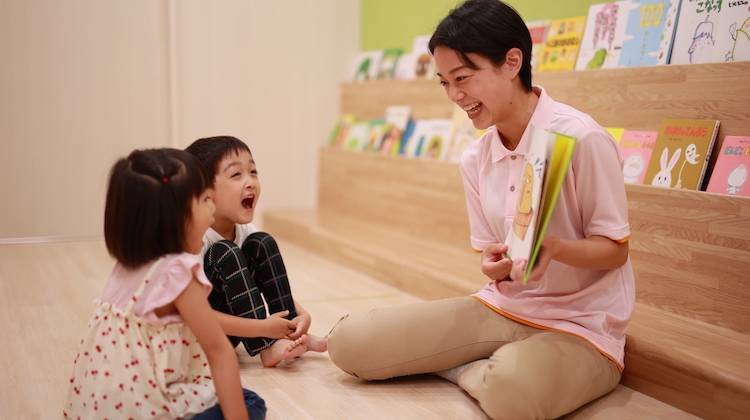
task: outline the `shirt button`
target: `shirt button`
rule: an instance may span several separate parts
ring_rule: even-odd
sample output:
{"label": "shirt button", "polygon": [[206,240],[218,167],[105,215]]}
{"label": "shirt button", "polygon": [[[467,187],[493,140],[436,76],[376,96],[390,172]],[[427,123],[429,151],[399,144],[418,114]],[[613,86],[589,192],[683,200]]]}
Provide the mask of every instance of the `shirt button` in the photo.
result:
{"label": "shirt button", "polygon": [[511,192],[514,192],[515,190],[515,186],[511,186],[510,189]]}
{"label": "shirt button", "polygon": [[513,155],[509,158],[511,158],[511,160],[516,160],[517,156],[515,155]]}

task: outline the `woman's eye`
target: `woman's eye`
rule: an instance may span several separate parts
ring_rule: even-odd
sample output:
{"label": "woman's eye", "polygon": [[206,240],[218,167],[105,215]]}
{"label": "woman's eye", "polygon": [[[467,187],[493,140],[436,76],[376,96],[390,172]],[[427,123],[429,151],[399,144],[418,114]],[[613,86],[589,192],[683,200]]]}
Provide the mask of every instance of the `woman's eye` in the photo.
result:
{"label": "woman's eye", "polygon": [[240,177],[241,173],[237,172],[235,173],[230,177],[235,178],[236,178]]}
{"label": "woman's eye", "polygon": [[468,76],[458,76],[457,78],[456,76],[456,81],[459,82],[460,82],[468,78]]}

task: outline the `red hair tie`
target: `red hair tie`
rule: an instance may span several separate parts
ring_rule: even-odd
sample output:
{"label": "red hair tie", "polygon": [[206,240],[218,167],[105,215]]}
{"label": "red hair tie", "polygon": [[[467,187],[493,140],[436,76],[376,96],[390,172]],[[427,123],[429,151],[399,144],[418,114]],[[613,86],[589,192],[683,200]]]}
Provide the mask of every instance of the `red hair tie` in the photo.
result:
{"label": "red hair tie", "polygon": [[162,182],[163,184],[167,184],[169,182],[169,178],[167,176],[163,176],[162,178]]}

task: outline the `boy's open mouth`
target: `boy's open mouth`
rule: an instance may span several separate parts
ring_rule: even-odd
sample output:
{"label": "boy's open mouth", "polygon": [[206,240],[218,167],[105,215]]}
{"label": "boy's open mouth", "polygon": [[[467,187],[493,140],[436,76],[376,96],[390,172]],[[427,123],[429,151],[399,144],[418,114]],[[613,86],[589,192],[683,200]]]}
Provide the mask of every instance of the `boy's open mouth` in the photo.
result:
{"label": "boy's open mouth", "polygon": [[254,201],[254,197],[246,197],[248,198],[244,198],[241,203],[242,203],[243,208],[248,209],[249,209],[253,208]]}

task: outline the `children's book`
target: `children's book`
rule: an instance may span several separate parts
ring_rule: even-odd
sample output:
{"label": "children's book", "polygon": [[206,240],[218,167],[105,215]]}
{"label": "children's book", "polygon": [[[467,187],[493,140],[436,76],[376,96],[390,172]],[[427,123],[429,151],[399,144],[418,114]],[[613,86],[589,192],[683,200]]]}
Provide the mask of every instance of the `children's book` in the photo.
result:
{"label": "children's book", "polygon": [[745,196],[750,197],[750,183],[747,182],[750,169],[750,136],[726,136],[712,173],[710,179],[707,189],[708,192]]}
{"label": "children's book", "polygon": [[532,44],[531,60],[532,72],[536,72],[538,70],[544,46],[549,30],[550,25],[548,20],[538,20],[527,22],[526,24],[531,36]]}
{"label": "children's book", "polygon": [[329,137],[329,145],[336,148],[340,148],[343,147],[349,130],[355,119],[354,115],[350,114],[343,114],[338,117]]}
{"label": "children's book", "polygon": [[637,8],[638,4],[637,0],[624,0],[590,5],[588,16],[586,20],[587,24],[583,36],[576,65],[576,70],[586,70],[604,68],[613,68],[618,66],[620,54],[623,46],[628,17],[631,10]]}
{"label": "children's book", "polygon": [[747,0],[682,0],[678,21],[678,26],[671,57],[670,63],[679,64],[725,62],[750,60],[750,9]]}
{"label": "children's book", "polygon": [[350,126],[345,140],[344,149],[352,151],[363,151],[367,145],[370,128],[369,124],[366,122],[356,122]]}
{"label": "children's book", "polygon": [[369,51],[367,52],[361,52],[355,57],[352,70],[351,69],[352,80],[355,82],[362,82],[376,79],[380,66],[380,62],[383,55],[383,51]]}
{"label": "children's book", "polygon": [[381,59],[379,65],[377,75],[377,80],[387,80],[394,79],[398,62],[403,50],[399,48],[392,48],[383,50]]}
{"label": "children's book", "polygon": [[452,128],[451,139],[449,145],[449,149],[446,155],[446,160],[453,162],[459,162],[464,150],[474,141],[479,137],[478,132],[473,123],[464,110],[457,106],[454,106],[452,117]]}
{"label": "children's book", "polygon": [[629,10],[626,28],[618,65],[622,67],[635,67],[667,64],[672,48],[680,3],[680,0],[638,0],[638,6]]}
{"label": "children's book", "polygon": [[411,53],[404,53],[399,57],[396,68],[394,78],[397,80],[414,80],[416,77],[416,61],[418,57],[415,53],[409,52]]}
{"label": "children's book", "polygon": [[550,71],[569,71],[575,69],[576,61],[586,21],[585,15],[573,18],[554,20],[550,22],[550,28],[548,33],[539,67],[539,71],[543,72]]}
{"label": "children's book", "polygon": [[432,56],[429,51],[428,45],[431,36],[429,35],[415,37],[412,48],[412,54],[414,54],[414,58],[415,66],[414,64],[415,79],[433,79],[435,75],[434,61]]}
{"label": "children's book", "polygon": [[424,136],[424,143],[422,146],[420,156],[422,159],[441,160],[446,159],[452,127],[453,125],[452,120],[448,119],[432,119],[427,126]]}
{"label": "children's book", "polygon": [[643,184],[646,174],[646,169],[650,161],[658,133],[654,131],[635,131],[627,130],[623,134],[618,146],[622,155],[623,163],[623,174],[624,182],[630,184]]}
{"label": "children's book", "polygon": [[383,119],[373,119],[368,122],[369,128],[368,140],[366,145],[363,150],[371,152],[376,152],[380,150],[380,145],[385,127],[385,123]]}
{"label": "children's book", "polygon": [[380,143],[380,150],[382,154],[397,156],[401,148],[401,142],[411,116],[411,107],[407,106],[387,106],[385,113],[385,127],[382,140]]}
{"label": "children's book", "polygon": [[605,127],[605,129],[613,138],[618,145],[625,131],[625,128],[619,127]]}
{"label": "children's book", "polygon": [[525,156],[520,179],[522,183],[520,189],[511,231],[507,235],[505,243],[508,247],[507,255],[514,263],[523,260],[527,261],[526,269],[522,280],[523,284],[527,282],[541,249],[541,244],[545,234],[563,182],[568,172],[576,142],[573,138],[531,126],[530,148]]}
{"label": "children's book", "polygon": [[710,157],[719,126],[719,120],[665,119],[661,124],[653,151],[653,156],[649,164],[646,174],[646,182],[654,186],[699,190],[705,174],[707,163]]}
{"label": "children's book", "polygon": [[421,153],[426,141],[426,136],[428,133],[429,126],[432,120],[426,119],[421,119],[414,122],[414,128],[412,133],[406,146],[405,155],[411,158],[417,158],[421,157]]}

